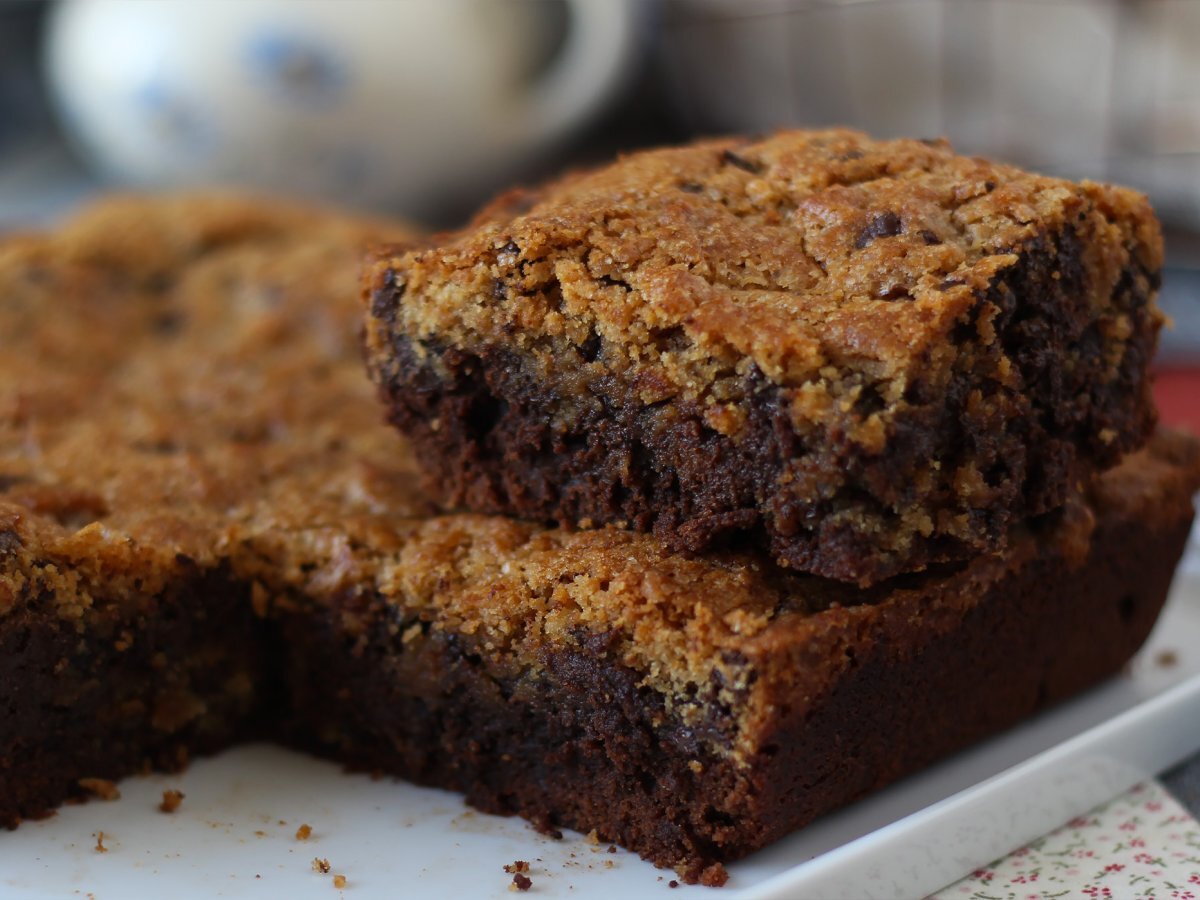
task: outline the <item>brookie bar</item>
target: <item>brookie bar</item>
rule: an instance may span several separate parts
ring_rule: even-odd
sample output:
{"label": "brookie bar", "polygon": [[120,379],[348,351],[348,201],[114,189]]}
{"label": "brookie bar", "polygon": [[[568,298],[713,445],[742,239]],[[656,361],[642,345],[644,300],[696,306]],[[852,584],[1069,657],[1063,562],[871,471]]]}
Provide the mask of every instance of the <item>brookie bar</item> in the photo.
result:
{"label": "brookie bar", "polygon": [[1160,231],[1144,197],[1131,191],[1087,182],[1076,184],[953,153],[945,142],[873,141],[853,131],[783,132],[760,139],[728,139],[630,155],[606,167],[502,198],[462,232],[381,255],[365,276],[368,362],[395,424],[411,437],[437,497],[448,505],[582,527],[608,523],[652,531],[673,548],[698,551],[739,542],[768,547],[780,565],[866,586],[891,576],[1001,548],[1010,525],[1061,506],[1075,485],[1142,444],[1155,423],[1146,370],[1162,320],[1154,305],[1162,258]]}

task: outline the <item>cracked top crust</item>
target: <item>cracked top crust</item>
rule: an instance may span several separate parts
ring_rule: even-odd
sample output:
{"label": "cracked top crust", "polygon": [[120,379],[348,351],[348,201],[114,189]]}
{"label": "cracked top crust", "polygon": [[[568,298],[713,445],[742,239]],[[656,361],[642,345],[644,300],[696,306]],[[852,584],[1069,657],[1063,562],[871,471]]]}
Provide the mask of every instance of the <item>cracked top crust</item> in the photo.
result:
{"label": "cracked top crust", "polygon": [[[961,339],[954,327],[965,324],[986,346],[998,308],[976,311],[978,299],[1032,241],[1070,228],[1082,244],[1092,312],[1115,341],[1131,330],[1127,315],[1104,309],[1125,267],[1157,274],[1162,262],[1162,237],[1145,197],[1130,190],[1087,182],[1076,184],[957,154],[944,141],[872,140],[855,131],[783,132],[761,139],[726,139],[636,154],[596,171],[567,177],[538,191],[507,194],[482,213],[472,227],[438,245],[385,255],[375,269],[377,286],[388,269],[400,283],[399,329],[417,339],[457,348],[512,347],[549,371],[563,345],[599,344],[607,368],[637,382],[643,403],[679,398],[706,404],[710,427],[735,436],[745,420],[738,404],[751,368],[788,390],[792,414],[799,429],[841,412],[846,432],[868,452],[882,452],[890,410],[918,379],[935,386],[949,377]],[[983,374],[1010,389],[1023,387],[1001,352]],[[367,328],[371,352],[384,352],[385,335],[374,323]],[[1109,374],[1115,378],[1120,353],[1113,353]]]}

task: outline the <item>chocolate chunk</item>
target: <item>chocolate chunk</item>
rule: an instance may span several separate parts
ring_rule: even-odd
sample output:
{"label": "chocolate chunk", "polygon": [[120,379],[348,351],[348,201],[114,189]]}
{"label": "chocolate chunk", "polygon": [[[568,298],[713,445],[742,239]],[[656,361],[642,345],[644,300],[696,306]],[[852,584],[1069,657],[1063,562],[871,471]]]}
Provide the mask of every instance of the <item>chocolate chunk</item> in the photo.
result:
{"label": "chocolate chunk", "polygon": [[371,312],[372,316],[389,323],[394,322],[396,310],[399,302],[403,297],[406,289],[406,283],[397,279],[394,271],[389,269],[384,274],[381,286],[372,293]]}
{"label": "chocolate chunk", "polygon": [[721,162],[743,170],[752,174],[761,174],[764,168],[762,164],[748,160],[728,150],[724,150],[721,156]]}
{"label": "chocolate chunk", "polygon": [[602,340],[596,332],[592,331],[584,342],[580,345],[579,350],[580,355],[586,362],[594,362],[599,358],[602,347]]}
{"label": "chocolate chunk", "polygon": [[17,552],[23,545],[19,536],[13,531],[8,529],[0,530],[0,554]]}
{"label": "chocolate chunk", "polygon": [[874,216],[858,235],[855,244],[856,249],[862,249],[874,240],[879,238],[895,236],[901,233],[903,228],[901,219],[895,212],[887,211]]}

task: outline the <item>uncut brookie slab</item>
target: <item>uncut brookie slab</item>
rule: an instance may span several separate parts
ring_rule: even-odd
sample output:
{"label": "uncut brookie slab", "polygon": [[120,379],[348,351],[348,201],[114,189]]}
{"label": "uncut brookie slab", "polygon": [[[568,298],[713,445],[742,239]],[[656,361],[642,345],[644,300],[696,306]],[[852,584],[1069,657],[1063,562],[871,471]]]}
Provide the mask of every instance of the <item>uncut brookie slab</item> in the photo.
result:
{"label": "uncut brookie slab", "polygon": [[1114,672],[1141,642],[1159,609],[1191,517],[1190,493],[1200,481],[1200,455],[1190,439],[1163,437],[1056,513],[1014,529],[1006,551],[866,591],[777,569],[761,554],[722,552],[701,559],[675,553],[651,536],[613,529],[569,532],[498,517],[434,514],[404,443],[384,424],[358,354],[356,264],[363,241],[389,238],[389,228],[250,201],[193,199],[108,201],[50,235],[0,242],[0,823],[41,814],[81,788],[80,778],[112,778],[264,734],[354,765],[461,791],[481,809],[523,815],[542,826],[595,831],[695,880],[720,883],[723,862],[744,855],[833,808]]}
{"label": "uncut brookie slab", "polygon": [[632,154],[606,167],[502,198],[462,232],[382,256],[365,276],[370,367],[395,423],[411,437],[438,497],[448,504],[576,526],[611,522],[654,532],[672,547],[700,551],[747,532],[783,566],[861,584],[999,548],[1011,524],[1061,505],[1074,485],[1143,443],[1155,421],[1145,373],[1162,319],[1153,304],[1163,255],[1158,225],[1143,196],[1089,182],[1076,184],[953,153],[945,142],[874,141],[852,131],[792,132]]}

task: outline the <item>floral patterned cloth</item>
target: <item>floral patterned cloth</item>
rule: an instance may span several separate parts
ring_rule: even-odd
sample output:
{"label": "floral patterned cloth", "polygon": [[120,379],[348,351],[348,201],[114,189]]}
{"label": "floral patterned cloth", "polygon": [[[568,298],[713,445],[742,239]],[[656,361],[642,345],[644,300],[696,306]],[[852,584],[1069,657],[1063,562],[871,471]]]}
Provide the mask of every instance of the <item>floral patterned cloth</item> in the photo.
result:
{"label": "floral patterned cloth", "polygon": [[1158,898],[1162,900],[1200,900],[1200,824],[1155,780],[1134,786],[1129,792],[934,894],[929,900],[1119,900],[1123,898]]}

